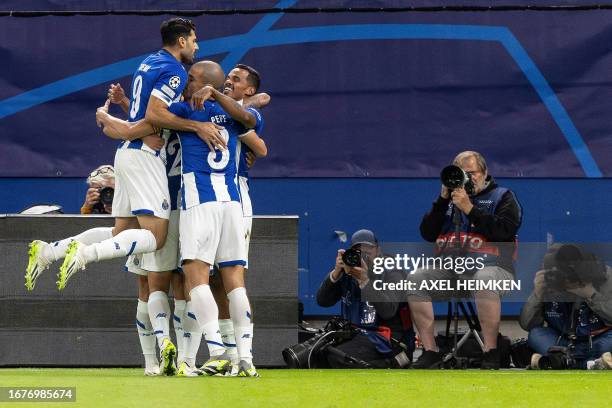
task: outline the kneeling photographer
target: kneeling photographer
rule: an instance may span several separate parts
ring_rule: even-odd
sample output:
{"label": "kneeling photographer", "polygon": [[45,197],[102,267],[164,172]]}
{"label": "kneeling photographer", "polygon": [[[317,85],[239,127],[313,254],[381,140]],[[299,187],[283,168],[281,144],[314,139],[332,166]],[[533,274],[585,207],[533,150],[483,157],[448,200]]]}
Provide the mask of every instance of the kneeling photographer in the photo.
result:
{"label": "kneeling photographer", "polygon": [[[374,293],[372,267],[374,258],[382,255],[379,244],[373,232],[363,229],[352,234],[350,249],[338,251],[334,268],[323,281],[317,293],[317,303],[323,307],[331,307],[341,301],[341,319],[335,318],[330,321],[323,333],[305,343],[290,348],[295,351],[297,347],[304,345],[312,346],[307,364],[293,365],[302,367],[327,366],[334,368],[403,368],[409,366],[414,348],[414,338],[408,305],[397,300],[401,297],[381,292]],[[375,278],[387,281],[399,281],[404,277],[400,271],[389,271]],[[364,299],[369,295],[378,301],[370,303]],[[317,364],[310,364],[314,358],[311,354],[318,354]],[[326,343],[326,347],[319,347],[321,343]]]}
{"label": "kneeling photographer", "polygon": [[606,369],[612,368],[612,275],[612,269],[597,257],[579,246],[567,244],[563,245],[554,244],[544,257],[543,268],[535,274],[534,289],[521,311],[520,322],[521,327],[529,332],[528,344],[535,352],[531,360],[530,369],[560,369],[583,368]]}

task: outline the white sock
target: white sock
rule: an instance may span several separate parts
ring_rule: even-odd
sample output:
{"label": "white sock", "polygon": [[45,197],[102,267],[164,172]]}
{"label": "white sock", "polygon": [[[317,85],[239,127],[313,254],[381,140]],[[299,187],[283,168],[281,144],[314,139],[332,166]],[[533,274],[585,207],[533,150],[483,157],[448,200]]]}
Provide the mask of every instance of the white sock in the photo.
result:
{"label": "white sock", "polygon": [[248,363],[252,363],[252,351],[253,329],[250,304],[244,287],[240,287],[233,290],[228,294],[230,314],[234,329],[237,349],[240,360],[244,360]]}
{"label": "white sock", "polygon": [[100,227],[87,230],[75,236],[58,241],[52,242],[47,246],[43,246],[43,256],[54,261],[65,258],[65,253],[70,243],[74,240],[81,242],[88,245],[103,241],[112,238],[112,227]]}
{"label": "white sock", "polygon": [[89,245],[85,246],[84,257],[88,263],[128,256],[132,254],[138,254],[156,251],[156,240],[154,235],[150,231],[143,229],[131,229],[124,231],[109,239]]}
{"label": "white sock", "polygon": [[184,346],[183,341],[184,335],[183,321],[186,302],[185,300],[176,300],[176,298],[174,302],[173,321],[173,327],[175,332],[176,340],[176,344],[178,351],[178,356],[177,361],[184,361]]}
{"label": "white sock", "polygon": [[197,353],[201,342],[202,332],[197,321],[192,309],[192,302],[187,302],[183,321],[184,337],[183,345],[185,349],[184,356],[184,360],[190,367],[194,367],[195,365]]}
{"label": "white sock", "polygon": [[237,349],[235,336],[234,331],[233,323],[231,319],[219,319],[219,326],[224,346],[227,348],[227,352],[232,364],[238,364],[240,360]]}
{"label": "white sock", "polygon": [[168,304],[168,295],[163,291],[159,290],[149,295],[149,303],[148,301],[149,315],[153,328],[160,350],[164,339],[170,338],[170,304]]}
{"label": "white sock", "polygon": [[203,332],[209,351],[209,355],[212,357],[220,355],[225,352],[219,328],[218,319],[218,308],[211,291],[209,285],[203,284],[193,288],[190,293],[192,307],[202,332]]}
{"label": "white sock", "polygon": [[144,355],[146,368],[151,368],[160,364],[156,355],[156,341],[155,337],[149,316],[147,305],[147,303],[139,299],[136,314],[136,324],[139,336],[140,343],[143,355]]}

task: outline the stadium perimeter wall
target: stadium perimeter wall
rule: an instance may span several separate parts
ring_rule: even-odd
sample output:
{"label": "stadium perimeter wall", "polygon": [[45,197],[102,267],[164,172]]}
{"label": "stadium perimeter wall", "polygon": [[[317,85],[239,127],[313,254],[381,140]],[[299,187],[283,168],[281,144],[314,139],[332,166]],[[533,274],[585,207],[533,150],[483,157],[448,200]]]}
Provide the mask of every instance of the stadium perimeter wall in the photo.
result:
{"label": "stadium perimeter wall", "polygon": [[[325,274],[329,272],[337,249],[346,245],[340,241],[335,231],[344,231],[348,234],[359,228],[366,227],[376,231],[381,241],[394,242],[421,242],[418,227],[421,217],[439,192],[438,179],[408,179],[256,178],[250,181],[255,213],[259,215],[272,214],[299,215],[298,293],[306,315],[330,315],[338,312],[340,308],[322,308],[316,305],[316,291]],[[595,179],[498,179],[499,183],[514,190],[524,209],[524,217],[519,236],[521,242],[573,241],[578,242],[609,242],[612,228],[612,178]],[[66,213],[78,213],[87,189],[82,178],[0,178],[0,212],[14,213],[33,203],[56,203],[62,205]],[[533,273],[537,265],[533,269],[517,271],[526,291],[531,291]],[[507,316],[518,315],[521,303],[504,303],[503,314]],[[438,312],[446,313],[443,305]]]}
{"label": "stadium perimeter wall", "polygon": [[[24,287],[22,267],[27,261],[27,243],[34,235],[46,241],[59,236],[72,235],[88,228],[112,225],[112,218],[105,216],[4,216],[0,217],[0,350],[0,366],[14,365],[23,366],[136,366],[143,363],[135,325],[137,289],[135,276],[123,270],[124,259],[119,259],[90,265],[73,278],[68,287],[59,293],[55,287],[56,265],[41,275],[33,292],[27,292]],[[261,366],[284,366],[281,351],[289,345],[297,343],[297,217],[259,217],[254,219],[251,246],[252,253],[247,281],[255,326],[254,348],[255,352],[255,363]],[[208,349],[202,344],[198,361],[205,361]]]}

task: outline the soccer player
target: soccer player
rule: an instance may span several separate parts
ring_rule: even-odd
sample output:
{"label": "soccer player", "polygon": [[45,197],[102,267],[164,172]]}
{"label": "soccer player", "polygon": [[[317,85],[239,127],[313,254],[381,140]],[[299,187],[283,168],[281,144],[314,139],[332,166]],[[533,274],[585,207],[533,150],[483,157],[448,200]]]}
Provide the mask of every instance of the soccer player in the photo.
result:
{"label": "soccer player", "polygon": [[[248,183],[248,168],[246,160],[248,152],[252,153],[257,157],[264,157],[268,154],[265,142],[258,137],[253,137],[253,135],[261,136],[263,129],[263,119],[259,111],[253,108],[245,109],[257,117],[256,126],[250,130],[237,141],[236,160],[240,200],[243,212],[245,235],[246,264],[244,269],[248,269],[248,257],[252,223],[252,206],[249,194]],[[237,375],[238,371],[239,358],[236,348],[236,342],[233,324],[230,315],[228,298],[222,281],[217,274],[211,276],[210,286],[219,309],[219,325],[223,341],[228,350],[228,354],[232,363],[232,367],[229,375]],[[261,82],[259,73],[251,67],[243,64],[239,64],[227,75],[222,93],[241,104],[247,99],[259,99],[261,94],[256,94]],[[253,123],[246,122],[245,127]],[[250,141],[248,145],[242,141]],[[270,103],[268,98],[265,103]]]}
{"label": "soccer player", "polygon": [[[195,369],[195,358],[202,334],[195,323],[195,316],[191,310],[190,302],[188,302],[183,316],[175,308],[174,319],[176,329],[177,323],[183,322],[185,340],[179,350],[179,376],[196,376],[199,372]],[[190,101],[194,91],[206,85],[221,89],[224,81],[224,75],[220,66],[212,61],[203,61],[193,65],[189,71],[188,83],[184,93],[185,100]],[[131,124],[108,115],[104,107],[97,112],[97,119],[104,127],[104,133],[113,138],[133,138],[141,134],[149,133],[154,130],[145,122],[141,121]],[[159,265],[167,265],[161,270],[174,269],[177,265],[177,257],[178,245],[175,239],[170,239],[171,236],[176,237],[175,228],[178,229],[178,223],[171,215],[168,240],[162,251],[166,254],[167,259],[155,259],[153,270],[144,258],[138,266],[130,265],[127,269],[138,274],[147,273],[143,270],[155,271],[160,269]],[[261,144],[265,148],[265,143],[253,132],[248,132],[241,137],[246,146],[250,146],[257,152],[261,150]],[[176,172],[173,168],[180,165],[180,155],[173,161],[168,159],[168,179],[170,191],[176,191],[179,183],[171,183]],[[223,369],[221,359],[211,361],[203,366],[205,373],[216,374]],[[108,98],[114,99],[116,103],[123,104],[120,85],[112,85]],[[249,103],[264,104],[270,100],[266,94],[259,94],[250,98]],[[173,146],[174,131],[166,147],[170,156],[177,150]],[[180,289],[173,285],[173,290],[175,294],[175,305]],[[171,162],[179,164],[170,166]],[[179,339],[179,333],[177,329],[177,339]],[[172,200],[173,207],[176,201]],[[178,149],[181,145],[176,143]]]}
{"label": "soccer player", "polygon": [[[40,241],[30,243],[29,260],[26,272],[26,287],[33,288],[37,277],[54,261],[64,258],[58,277],[58,289],[63,289],[70,278],[89,263],[126,256],[152,252],[163,247],[166,238],[170,206],[165,168],[159,152],[151,149],[139,139],[121,143],[115,157],[116,187],[113,208],[115,226],[112,230],[95,228],[73,237],[50,244]],[[168,106],[174,101],[178,101],[187,81],[187,75],[181,63],[192,63],[197,48],[195,27],[191,21],[175,17],[162,23],[160,31],[163,45],[161,50],[149,56],[140,64],[133,77],[129,114],[129,121],[144,119],[154,126],[192,131],[209,145],[223,149],[225,145],[216,127],[199,122],[182,119],[168,111]],[[163,329],[157,337],[163,361],[163,371],[167,374],[173,374],[176,349]],[[148,302],[149,315],[163,320],[169,318],[164,312],[164,302],[167,303],[167,297],[160,296],[159,302]]]}
{"label": "soccer player", "polygon": [[[240,358],[238,376],[259,376],[252,362],[251,350],[253,334],[251,310],[244,286],[244,266],[246,262],[246,252],[242,210],[237,186],[235,180],[236,176],[235,151],[239,135],[246,135],[249,127],[256,127],[258,117],[245,110],[235,101],[211,87],[206,86],[199,94],[204,100],[214,97],[216,102],[205,102],[204,111],[194,109],[187,103],[171,104],[171,111],[184,118],[213,122],[225,126],[228,150],[222,151],[211,149],[192,133],[179,131],[183,156],[182,212],[180,222],[180,240],[182,267],[190,290],[191,303],[199,324],[205,336],[212,359],[202,369],[210,367],[212,362],[225,360],[225,349],[219,332],[218,309],[208,284],[210,267],[217,263],[228,295],[230,314],[236,335],[238,353]],[[227,369],[220,365],[218,371]],[[192,97],[192,104],[197,104]]]}

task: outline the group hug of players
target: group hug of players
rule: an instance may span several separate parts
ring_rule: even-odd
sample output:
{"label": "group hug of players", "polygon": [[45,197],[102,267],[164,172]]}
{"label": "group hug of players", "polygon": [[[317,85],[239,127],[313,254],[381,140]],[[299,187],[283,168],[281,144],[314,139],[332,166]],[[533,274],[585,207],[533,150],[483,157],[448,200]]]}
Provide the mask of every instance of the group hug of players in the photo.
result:
{"label": "group hug of players", "polygon": [[[226,76],[219,65],[211,61],[193,63],[197,45],[194,25],[190,20],[175,18],[161,23],[163,49],[144,58],[134,75],[128,100],[119,84],[111,85],[106,103],[96,111],[96,121],[106,135],[121,142],[115,156],[115,193],[113,203],[114,228],[93,228],[72,237],[49,243],[38,240],[31,242],[25,279],[27,290],[34,290],[37,278],[55,261],[64,259],[58,274],[57,289],[63,289],[74,274],[84,269],[87,264],[126,256],[126,269],[139,275],[139,298],[136,321],[145,361],[145,375],[175,375],[192,377],[200,375],[259,376],[252,361],[253,326],[251,309],[244,282],[252,217],[251,203],[248,194],[248,163],[254,157],[267,155],[266,146],[260,137],[263,126],[262,115],[253,107],[266,104],[269,98],[264,94],[256,94],[260,81],[259,74],[251,67],[239,64]],[[208,348],[210,359],[198,369],[194,362],[203,335]],[[110,102],[119,104],[128,115],[127,122],[108,114]],[[176,310],[172,314],[167,297],[172,282]],[[171,316],[177,336],[177,345],[173,344],[169,333]],[[182,63],[193,64],[187,73]],[[155,349],[156,342],[159,348],[159,361]]]}

